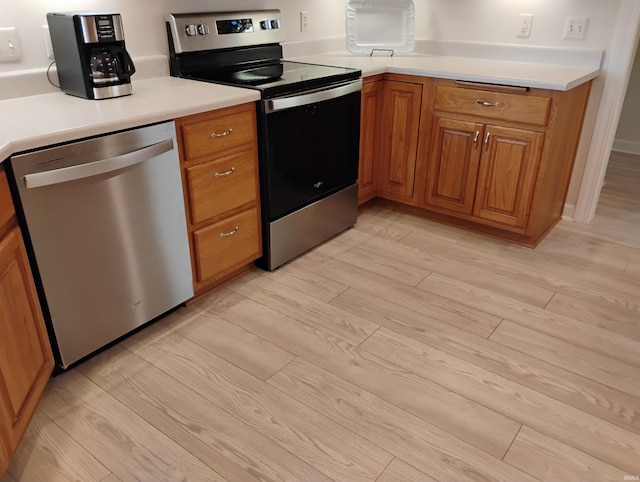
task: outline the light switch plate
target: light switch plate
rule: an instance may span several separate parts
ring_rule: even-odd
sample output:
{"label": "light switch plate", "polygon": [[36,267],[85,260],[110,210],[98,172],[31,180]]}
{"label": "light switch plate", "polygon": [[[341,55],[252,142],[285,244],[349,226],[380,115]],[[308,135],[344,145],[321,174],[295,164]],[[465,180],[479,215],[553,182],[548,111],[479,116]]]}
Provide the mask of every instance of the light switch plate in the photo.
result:
{"label": "light switch plate", "polygon": [[588,21],[588,17],[566,17],[563,35],[563,39],[583,39],[585,35]]}
{"label": "light switch plate", "polygon": [[12,27],[7,28],[0,28],[0,61],[19,61],[22,57],[21,49],[16,27]]}

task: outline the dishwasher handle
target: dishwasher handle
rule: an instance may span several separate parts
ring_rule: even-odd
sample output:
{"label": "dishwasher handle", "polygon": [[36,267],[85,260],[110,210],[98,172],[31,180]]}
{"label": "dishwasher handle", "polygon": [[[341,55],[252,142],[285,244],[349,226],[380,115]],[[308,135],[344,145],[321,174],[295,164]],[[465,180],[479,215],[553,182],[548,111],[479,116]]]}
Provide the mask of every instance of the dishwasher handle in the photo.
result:
{"label": "dishwasher handle", "polygon": [[25,187],[29,189],[58,184],[75,180],[92,177],[118,170],[138,164],[164,153],[170,151],[175,147],[172,139],[166,139],[166,140],[111,158],[62,168],[48,171],[27,174],[23,176]]}
{"label": "dishwasher handle", "polygon": [[305,94],[293,96],[270,99],[263,101],[266,114],[274,112],[324,101],[344,96],[352,93],[361,91],[363,83],[361,78],[356,81],[352,82],[335,87],[310,92]]}

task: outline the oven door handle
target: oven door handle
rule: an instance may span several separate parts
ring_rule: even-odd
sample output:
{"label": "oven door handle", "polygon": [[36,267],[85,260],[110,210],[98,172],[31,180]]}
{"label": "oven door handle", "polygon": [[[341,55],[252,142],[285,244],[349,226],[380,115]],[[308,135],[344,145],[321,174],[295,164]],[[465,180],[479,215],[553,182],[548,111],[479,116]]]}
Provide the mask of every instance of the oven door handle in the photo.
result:
{"label": "oven door handle", "polygon": [[337,98],[356,92],[361,91],[363,83],[361,78],[355,81],[332,88],[314,91],[300,95],[264,100],[263,105],[267,114],[283,110],[302,106]]}

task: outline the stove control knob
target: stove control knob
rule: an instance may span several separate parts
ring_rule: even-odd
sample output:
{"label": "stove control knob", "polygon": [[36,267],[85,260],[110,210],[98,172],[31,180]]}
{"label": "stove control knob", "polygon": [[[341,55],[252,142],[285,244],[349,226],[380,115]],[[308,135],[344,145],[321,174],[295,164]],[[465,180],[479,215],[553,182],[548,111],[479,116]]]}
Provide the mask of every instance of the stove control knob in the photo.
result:
{"label": "stove control knob", "polygon": [[185,31],[187,36],[193,36],[197,35],[197,29],[196,25],[192,24],[188,24],[187,26],[186,24]]}
{"label": "stove control knob", "polygon": [[271,28],[276,29],[280,28],[280,21],[277,19],[273,20],[271,20],[270,25],[271,23]]}
{"label": "stove control knob", "polygon": [[211,32],[210,31],[208,24],[199,24],[197,27],[198,33],[201,35],[207,35]]}
{"label": "stove control knob", "polygon": [[272,22],[268,20],[264,20],[260,22],[260,25],[262,29],[268,30],[272,28]]}

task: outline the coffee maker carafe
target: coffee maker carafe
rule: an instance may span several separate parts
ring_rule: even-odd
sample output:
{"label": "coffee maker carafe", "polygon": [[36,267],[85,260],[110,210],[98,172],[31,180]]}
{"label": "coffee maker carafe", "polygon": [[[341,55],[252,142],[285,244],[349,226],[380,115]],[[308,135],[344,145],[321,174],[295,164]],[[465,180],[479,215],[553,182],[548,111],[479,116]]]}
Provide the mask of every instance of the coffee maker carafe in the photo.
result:
{"label": "coffee maker carafe", "polygon": [[127,95],[132,92],[130,79],[135,70],[132,60],[125,47],[124,36],[120,14],[94,14],[48,13],[47,18],[61,90],[67,94],[92,99],[103,99]]}

